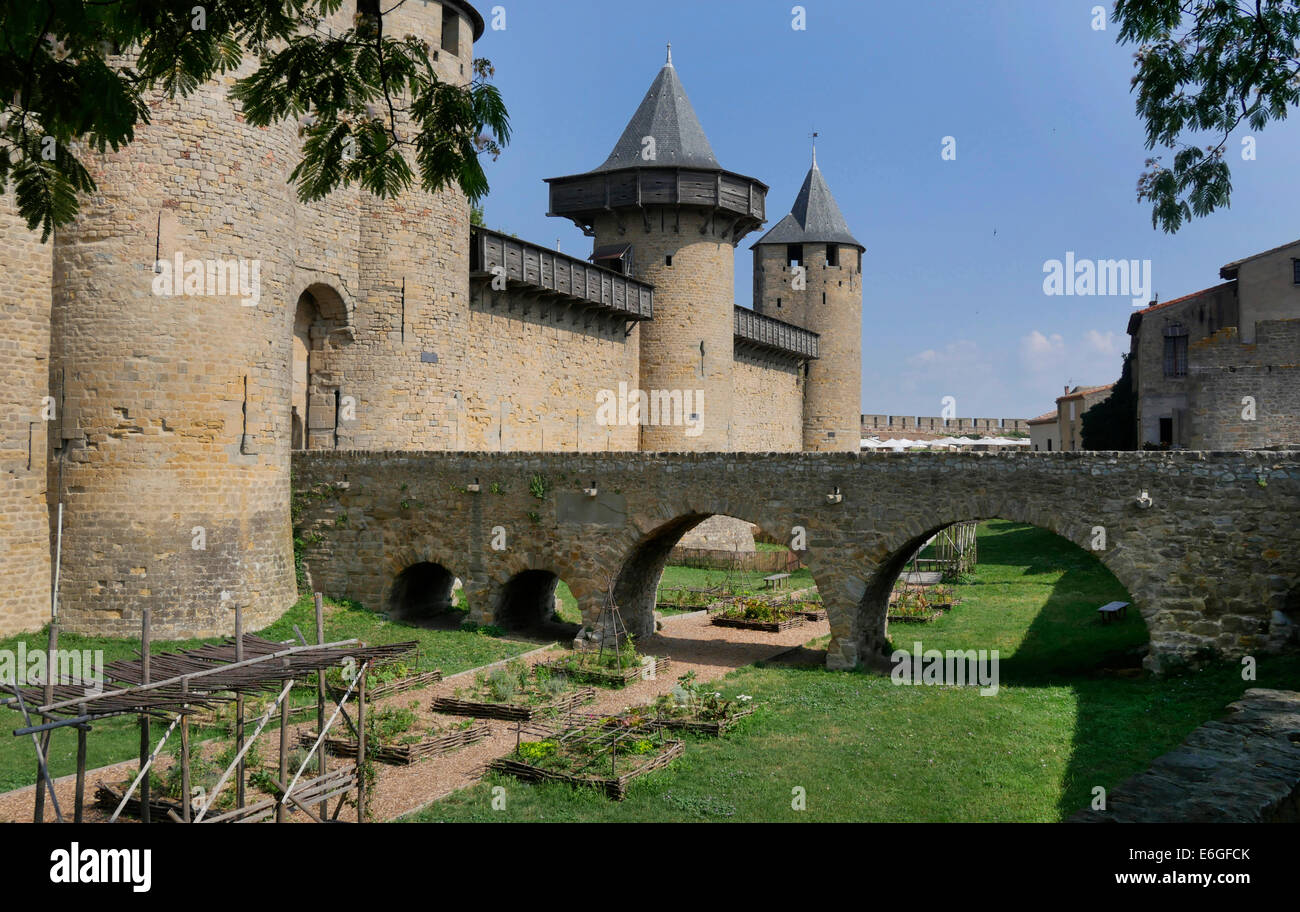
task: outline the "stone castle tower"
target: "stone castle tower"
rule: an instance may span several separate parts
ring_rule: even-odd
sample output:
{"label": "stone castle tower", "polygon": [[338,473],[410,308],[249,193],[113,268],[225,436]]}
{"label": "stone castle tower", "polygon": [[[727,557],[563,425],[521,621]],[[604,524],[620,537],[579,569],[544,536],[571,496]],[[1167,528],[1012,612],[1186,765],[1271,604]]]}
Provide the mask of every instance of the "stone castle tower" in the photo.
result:
{"label": "stone castle tower", "polygon": [[623,260],[632,276],[655,286],[655,318],[640,328],[640,383],[643,390],[703,390],[702,434],[686,437],[681,426],[648,425],[641,428],[642,450],[724,450],[733,448],[734,250],[742,238],[762,224],[767,186],[757,180],[724,170],[719,164],[673,66],[670,47],[668,58],[606,161],[590,173],[550,179],[550,214],[570,218],[593,238],[596,261]]}
{"label": "stone castle tower", "polygon": [[[40,421],[42,401],[24,375],[20,425],[32,424],[31,470],[22,472],[22,535],[6,536],[4,570],[15,558],[8,541],[49,548],[56,502],[64,503],[59,616],[68,628],[94,634],[137,635],[142,608],[151,607],[157,636],[194,636],[230,632],[230,607],[242,604],[253,627],[277,618],[296,598],[290,523],[290,453],[296,439],[319,445],[438,449],[444,421],[435,408],[421,421],[402,420],[435,379],[417,355],[445,335],[467,293],[469,206],[460,192],[408,193],[399,201],[379,200],[353,187],[312,205],[300,204],[288,179],[302,141],[293,122],[259,129],[246,124],[228,94],[231,83],[256,65],[247,55],[242,70],[211,81],[183,100],[151,99],[151,120],[123,150],[85,157],[99,187],[75,221],[34,252],[35,238],[6,240],[22,226],[8,219],[0,233],[6,251],[20,242],[33,267],[5,279],[6,284],[37,281],[43,267],[53,275],[43,295],[23,288],[24,301],[42,302],[48,364],[36,336],[23,342],[24,366],[45,370],[40,387],[53,399],[52,420]],[[479,13],[458,0],[409,5],[389,14],[393,31],[421,36],[437,49],[439,76],[449,81],[469,82],[474,41],[485,29]],[[30,629],[49,618],[49,558],[5,577],[27,591],[6,593],[0,629]],[[26,495],[48,465],[40,501]],[[23,435],[5,426],[5,455]],[[0,501],[6,523],[20,512]],[[348,11],[341,10],[335,26],[347,28]],[[109,65],[130,65],[129,57],[114,57]]]}
{"label": "stone castle tower", "polygon": [[760,314],[789,322],[819,334],[819,358],[807,363],[803,417],[803,450],[858,452],[860,445],[861,335],[862,323],[862,256],[865,249],[853,236],[819,168],[814,150],[812,164],[790,213],[754,244],[754,307]]}
{"label": "stone castle tower", "polygon": [[[303,205],[288,180],[303,141],[296,123],[251,128],[228,96],[231,83],[256,65],[252,59],[183,99],[150,98],[151,121],[120,151],[84,157],[98,184],[76,220],[43,245],[0,198],[0,492],[0,634],[35,629],[49,619],[58,506],[63,505],[59,597],[63,628],[94,635],[135,636],[147,607],[159,638],[228,634],[236,604],[252,630],[278,617],[297,597],[291,515],[291,461],[295,450],[358,450],[786,451],[856,448],[862,255],[815,167],[792,213],[756,246],[755,310],[737,307],[734,297],[734,248],[765,221],[766,184],[721,167],[677,76],[670,57],[605,162],[590,172],[550,180],[550,213],[571,219],[595,240],[590,261],[470,225],[470,206],[457,189],[379,200],[355,187]],[[467,84],[484,21],[466,2],[426,0],[394,8],[386,27],[429,41],[441,79]],[[621,386],[686,393],[694,421],[603,427],[596,415],[599,394]],[[802,245],[808,288],[793,289],[785,257]],[[498,255],[510,269],[508,288],[495,291],[487,257]]]}

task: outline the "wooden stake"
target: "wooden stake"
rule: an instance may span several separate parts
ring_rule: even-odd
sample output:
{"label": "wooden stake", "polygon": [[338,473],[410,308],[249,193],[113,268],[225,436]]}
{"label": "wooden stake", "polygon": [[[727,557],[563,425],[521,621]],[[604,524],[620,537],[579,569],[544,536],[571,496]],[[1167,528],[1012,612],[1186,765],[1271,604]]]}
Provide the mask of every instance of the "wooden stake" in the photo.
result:
{"label": "wooden stake", "polygon": [[[326,671],[322,669],[317,672],[318,682],[318,722],[317,731],[322,733],[326,731]],[[316,631],[316,642],[319,646],[325,643],[323,615],[323,595],[317,591],[314,596]],[[324,776],[327,771],[327,749],[323,739],[319,747],[318,776]],[[318,807],[319,818],[323,821],[328,815],[328,800],[322,800]]]}
{"label": "wooden stake", "polygon": [[[291,692],[281,703],[280,710],[279,755],[279,779],[280,787],[287,789],[288,785],[289,716]],[[276,804],[276,823],[284,823],[286,816],[286,804],[281,801]]]}
{"label": "wooden stake", "polygon": [[[191,822],[192,816],[191,793],[191,761],[188,705],[182,705],[181,738],[181,783],[182,821],[186,823]],[[189,682],[185,681],[182,685],[182,692],[188,696]]]}
{"label": "wooden stake", "polygon": [[[242,691],[236,693],[235,710],[236,714],[235,729],[237,753],[242,752],[245,737],[244,718],[244,697]],[[236,772],[236,808],[242,810],[245,806],[245,764],[241,753]],[[236,662],[243,661],[243,647],[242,608],[238,603],[235,608],[235,646]]]}
{"label": "wooden stake", "polygon": [[[146,607],[142,613],[142,683],[146,684],[150,683],[151,623],[150,616],[150,609]],[[148,713],[140,713],[140,769],[145,770],[150,756],[150,719]],[[149,776],[145,775],[140,785],[141,807],[141,822],[148,825],[151,821],[151,811],[150,807],[151,793]]]}
{"label": "wooden stake", "polygon": [[[45,673],[44,700],[46,704],[53,702],[54,675],[57,664],[56,652],[58,639],[57,615],[53,616],[48,629],[47,650],[47,667]],[[38,824],[44,822],[45,791],[38,786],[45,771],[38,759],[37,784],[35,798],[34,821]],[[48,759],[52,730],[41,734],[41,753]],[[46,721],[53,721],[53,716],[42,715],[41,718]]]}
{"label": "wooden stake", "polygon": [[[83,823],[85,777],[86,769],[88,725],[84,723],[78,726],[78,742],[76,768],[76,784],[75,789],[74,822],[78,824]],[[81,714],[86,715],[84,704],[81,710]]]}
{"label": "wooden stake", "polygon": [[357,777],[357,823],[364,823],[366,791],[365,776],[367,743],[366,732],[366,688],[368,672],[368,666],[363,663],[358,688],[358,734]]}

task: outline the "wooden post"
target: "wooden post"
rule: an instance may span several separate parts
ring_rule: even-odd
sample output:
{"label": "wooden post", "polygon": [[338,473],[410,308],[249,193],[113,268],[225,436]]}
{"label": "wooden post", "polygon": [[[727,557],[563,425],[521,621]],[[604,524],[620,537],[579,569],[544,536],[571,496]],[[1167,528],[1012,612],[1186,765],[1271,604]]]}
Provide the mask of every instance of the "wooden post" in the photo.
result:
{"label": "wooden post", "polygon": [[[182,704],[181,735],[181,787],[182,819],[186,824],[192,821],[191,784],[191,761],[188,706]],[[188,696],[189,688],[189,681],[184,681],[182,685],[182,693]]]}
{"label": "wooden post", "polygon": [[[242,692],[237,692],[235,704],[236,717],[235,722],[236,752],[242,752],[245,734],[244,721],[244,697]],[[241,754],[236,771],[236,808],[241,809],[245,807],[245,764]],[[235,609],[235,650],[236,662],[243,661],[242,607],[237,603]]]}
{"label": "wooden post", "polygon": [[[78,824],[83,823],[85,777],[86,769],[88,724],[83,723],[77,726],[78,736],[74,814],[74,822]],[[88,714],[86,706],[83,704],[79,709],[79,713],[84,716]],[[40,788],[39,781],[36,787]]]}
{"label": "wooden post", "polygon": [[[58,666],[56,655],[58,636],[58,627],[57,616],[53,616],[49,626],[47,642],[47,665],[44,684],[44,702],[47,706],[53,702],[53,677]],[[41,750],[46,759],[46,766],[42,767],[39,757],[36,782],[34,820],[37,824],[44,822],[45,789],[40,786],[48,770],[49,747],[52,731],[47,731],[41,735]],[[53,716],[41,715],[42,722],[53,721]]]}
{"label": "wooden post", "polygon": [[[142,612],[142,644],[141,648],[142,664],[142,683],[146,684],[150,683],[151,622],[150,609],[146,607]],[[140,769],[144,770],[151,753],[150,719],[147,713],[140,713]],[[146,773],[140,786],[141,806],[141,822],[147,824],[151,822],[150,803],[151,799],[150,778]]]}
{"label": "wooden post", "polygon": [[[324,733],[326,720],[326,672],[324,668],[317,671],[318,683],[318,719],[317,732],[319,736]],[[317,645],[323,645],[325,641],[323,617],[323,598],[321,592],[315,592],[314,597]],[[325,776],[327,769],[327,751],[325,742],[322,738],[318,753],[318,776]],[[328,800],[322,800],[318,807],[318,814],[322,821],[326,819],[328,812]]]}
{"label": "wooden post", "polygon": [[366,753],[367,749],[366,726],[366,694],[367,666],[363,664],[358,684],[358,725],[357,784],[357,823],[364,823],[366,793],[365,776]]}
{"label": "wooden post", "polygon": [[[279,761],[279,782],[282,789],[288,789],[288,743],[290,714],[289,712],[292,689],[280,703]],[[276,823],[284,823],[287,812],[287,807],[285,801],[278,801],[276,805]]]}

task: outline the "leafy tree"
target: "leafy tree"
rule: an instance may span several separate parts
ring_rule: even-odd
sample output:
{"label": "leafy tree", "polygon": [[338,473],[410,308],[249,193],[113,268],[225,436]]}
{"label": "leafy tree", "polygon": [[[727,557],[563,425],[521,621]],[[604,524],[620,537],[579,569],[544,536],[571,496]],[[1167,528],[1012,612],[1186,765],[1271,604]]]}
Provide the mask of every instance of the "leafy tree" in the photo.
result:
{"label": "leafy tree", "polygon": [[354,0],[352,27],[331,33],[323,21],[342,7],[342,0],[185,0],[8,0],[0,4],[0,192],[12,185],[17,206],[30,229],[42,228],[42,239],[77,215],[79,196],[94,191],[96,185],[78,155],[120,149],[134,140],[136,127],[150,122],[149,93],[183,98],[215,76],[237,69],[246,53],[257,57],[258,68],[235,83],[232,93],[250,124],[263,126],[295,117],[303,137],[301,160],[290,176],[302,201],[319,200],[337,188],[356,184],[381,197],[397,196],[417,180],[430,193],[456,184],[476,203],[489,189],[479,159],[480,153],[498,154],[510,135],[509,119],[498,90],[488,82],[494,72],[490,60],[475,60],[469,86],[444,83],[435,72],[428,44],[413,36],[392,36],[385,29],[385,18],[409,0]]}
{"label": "leafy tree", "polygon": [[1130,356],[1125,354],[1120,378],[1113,387],[1109,396],[1083,413],[1081,421],[1082,447],[1087,450],[1137,450],[1137,399],[1133,388]]}
{"label": "leafy tree", "polygon": [[1283,120],[1300,99],[1300,4],[1288,0],[1117,0],[1112,18],[1120,25],[1119,44],[1136,44],[1136,74],[1131,82],[1137,94],[1136,108],[1146,125],[1148,151],[1160,146],[1173,156],[1167,165],[1161,155],[1149,159],[1138,183],[1138,199],[1152,203],[1152,224],[1172,234],[1194,215],[1200,218],[1230,204],[1231,176],[1225,153],[1232,133],[1243,123],[1257,133],[1271,121]]}

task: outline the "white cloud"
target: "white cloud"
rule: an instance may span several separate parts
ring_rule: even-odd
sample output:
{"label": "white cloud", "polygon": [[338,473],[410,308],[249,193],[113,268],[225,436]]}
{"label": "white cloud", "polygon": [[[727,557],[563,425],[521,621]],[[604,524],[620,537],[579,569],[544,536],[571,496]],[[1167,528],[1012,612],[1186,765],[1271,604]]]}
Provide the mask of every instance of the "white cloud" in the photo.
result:
{"label": "white cloud", "polygon": [[1036,329],[1020,340],[1020,350],[1022,363],[1026,369],[1035,374],[1041,374],[1061,369],[1065,355],[1065,343],[1063,337],[1058,334],[1045,335]]}

